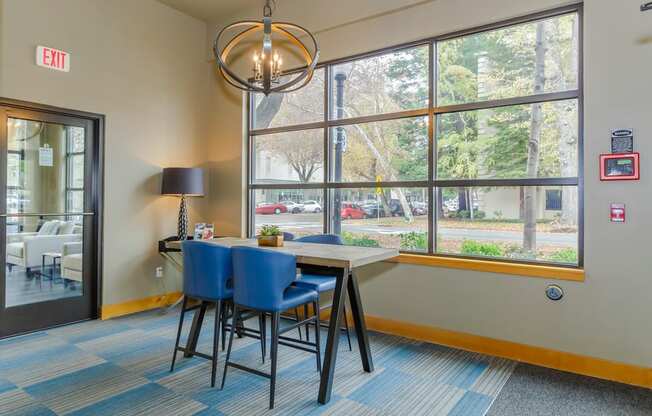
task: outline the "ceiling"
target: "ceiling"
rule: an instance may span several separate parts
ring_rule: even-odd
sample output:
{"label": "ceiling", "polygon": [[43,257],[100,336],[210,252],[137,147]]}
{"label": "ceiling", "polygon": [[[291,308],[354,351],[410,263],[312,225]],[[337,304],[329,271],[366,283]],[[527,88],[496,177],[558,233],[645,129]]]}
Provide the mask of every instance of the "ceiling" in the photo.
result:
{"label": "ceiling", "polygon": [[[311,30],[322,30],[329,27],[352,22],[372,16],[388,13],[408,7],[431,2],[437,0],[276,0],[277,7],[274,15],[278,18],[298,22]],[[261,18],[264,0],[157,0],[184,13],[212,24],[225,24],[233,19],[252,18],[257,19]]]}
{"label": "ceiling", "polygon": [[228,18],[235,15],[244,10],[258,7],[262,10],[263,0],[158,0],[161,2],[184,13],[204,21],[210,22],[214,22],[224,18]]}

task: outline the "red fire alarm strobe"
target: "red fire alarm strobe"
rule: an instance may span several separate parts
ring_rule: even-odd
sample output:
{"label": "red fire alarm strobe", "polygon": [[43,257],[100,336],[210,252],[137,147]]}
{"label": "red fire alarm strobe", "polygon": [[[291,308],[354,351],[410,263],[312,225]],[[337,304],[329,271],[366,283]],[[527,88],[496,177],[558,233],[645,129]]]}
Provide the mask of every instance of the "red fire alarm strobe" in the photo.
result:
{"label": "red fire alarm strobe", "polygon": [[625,205],[623,204],[614,204],[616,203],[610,205],[610,218],[611,222],[617,222],[621,223],[625,222],[626,214],[625,209]]}

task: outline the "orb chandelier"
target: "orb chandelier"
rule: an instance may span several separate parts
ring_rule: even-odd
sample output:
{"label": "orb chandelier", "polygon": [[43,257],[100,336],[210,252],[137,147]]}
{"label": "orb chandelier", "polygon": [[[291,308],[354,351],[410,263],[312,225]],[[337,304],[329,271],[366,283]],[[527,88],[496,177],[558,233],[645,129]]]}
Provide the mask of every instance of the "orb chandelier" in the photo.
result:
{"label": "orb chandelier", "polygon": [[[285,93],[298,90],[308,84],[312,78],[319,56],[319,50],[315,37],[306,29],[296,24],[281,22],[272,22],[272,9],[270,0],[266,0],[263,10],[263,21],[239,21],[231,24],[221,30],[214,41],[213,49],[219,70],[226,81],[233,86],[244,91],[262,93],[266,95],[273,93]],[[259,51],[255,51],[252,58],[252,73],[250,77],[243,77],[239,75],[228,65],[228,57],[235,47],[251,40],[252,36],[257,34],[263,32],[262,44]],[[297,49],[298,55],[302,57],[306,64],[300,67],[299,71],[284,75],[283,68],[283,59],[280,51],[274,48],[272,41],[272,33],[281,39],[288,40],[288,44]],[[230,38],[221,50],[219,45],[223,44],[228,34],[234,34]],[[300,39],[302,38],[309,40],[309,45]]]}

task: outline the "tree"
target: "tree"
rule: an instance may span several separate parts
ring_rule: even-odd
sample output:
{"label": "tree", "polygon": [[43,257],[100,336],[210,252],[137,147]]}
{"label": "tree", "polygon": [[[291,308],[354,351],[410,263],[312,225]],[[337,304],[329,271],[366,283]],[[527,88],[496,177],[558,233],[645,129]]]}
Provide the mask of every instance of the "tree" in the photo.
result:
{"label": "tree", "polygon": [[[531,119],[530,136],[527,147],[528,152],[526,168],[526,174],[528,178],[533,178],[537,177],[539,168],[539,148],[541,136],[541,130],[543,122],[542,115],[542,103],[532,104]],[[536,219],[537,197],[537,188],[529,186],[524,188],[524,202],[523,200],[524,212],[523,249],[531,253],[536,253]],[[546,26],[546,22],[539,22],[536,26],[536,41],[535,52],[536,56],[534,82],[534,90],[535,94],[543,93],[545,85],[545,62],[547,45],[545,36]]]}
{"label": "tree", "polygon": [[[559,146],[560,173],[562,177],[571,177],[577,175],[577,157],[578,139],[576,123],[578,114],[576,104],[562,101],[555,104],[558,115],[556,122],[560,133]],[[561,90],[569,90],[577,85],[577,78],[569,79],[565,73],[575,74],[578,67],[578,48],[579,36],[577,18],[572,18],[571,39],[569,51],[569,63],[570,71],[565,71],[565,62],[561,48],[556,48],[553,57],[554,65],[557,73],[555,79]],[[562,208],[560,221],[563,226],[573,226],[577,224],[578,195],[575,187],[562,187]],[[557,38],[563,37],[564,29],[562,25],[569,23],[558,19],[555,23],[554,33]]]}
{"label": "tree", "polygon": [[[272,123],[286,125],[303,121],[299,117],[304,117],[308,114],[312,117],[323,117],[323,110],[319,103],[323,102],[323,71],[316,71],[311,84],[293,93],[263,95],[259,94],[254,95],[255,99],[254,120],[256,129],[264,129],[270,127]],[[280,158],[291,167],[298,177],[300,182],[305,183],[310,181],[312,177],[323,165],[323,143],[321,137],[315,137],[315,131],[306,131],[271,135],[267,136],[258,136],[255,140],[255,146],[257,151],[268,153],[273,158]]]}
{"label": "tree", "polygon": [[276,157],[282,157],[297,175],[301,183],[305,183],[310,182],[313,176],[321,167],[323,163],[323,143],[321,135],[314,132],[309,131],[307,132],[293,132],[276,134],[268,136],[256,136],[255,141],[256,153],[263,152]]}

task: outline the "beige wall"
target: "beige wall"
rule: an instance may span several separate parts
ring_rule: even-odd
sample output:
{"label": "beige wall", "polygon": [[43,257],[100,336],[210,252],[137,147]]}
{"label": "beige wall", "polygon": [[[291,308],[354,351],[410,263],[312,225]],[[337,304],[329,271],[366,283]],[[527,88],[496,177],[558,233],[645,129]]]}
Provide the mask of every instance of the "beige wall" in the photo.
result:
{"label": "beige wall", "polygon": [[[549,280],[419,266],[382,264],[366,268],[360,273],[365,310],[368,314],[646,366],[652,366],[652,334],[650,320],[652,313],[652,279],[649,272],[649,236],[652,224],[650,176],[646,174],[647,156],[652,155],[652,119],[649,115],[652,96],[652,14],[639,13],[639,0],[586,0],[585,5],[585,210],[585,245],[586,283],[559,282],[566,292],[566,297],[557,303],[546,300],[544,289]],[[306,7],[279,5],[279,14],[288,13],[313,30],[332,29],[318,33],[323,59],[330,59],[498,21],[569,3],[555,0],[522,1],[504,0],[437,0],[347,25],[347,21],[360,19],[359,13],[350,17],[343,11],[318,20]],[[601,183],[598,179],[597,154],[609,151],[609,131],[618,127],[632,127],[636,130],[635,148],[642,153],[642,179],[638,182]],[[234,160],[241,156],[234,153],[241,147],[241,98],[235,93],[229,98],[219,90],[217,122],[223,132],[222,143]],[[221,218],[240,225],[242,207],[232,195],[220,202]],[[609,202],[627,203],[628,222],[624,224],[610,224],[607,218]],[[221,174],[240,184],[231,184],[233,191],[242,185],[241,167],[234,163],[232,167],[224,163]],[[366,1],[367,13],[374,16],[372,1]],[[259,10],[253,9],[240,15],[258,16]]]}
{"label": "beige wall", "polygon": [[[115,303],[160,293],[163,289],[153,277],[153,268],[161,263],[154,248],[157,238],[174,233],[177,200],[157,196],[160,167],[172,165],[202,165],[210,168],[210,195],[202,201],[194,201],[196,218],[215,222],[218,234],[240,235],[244,226],[244,171],[242,95],[225,86],[206,61],[207,41],[214,34],[202,23],[149,0],[0,0],[0,95],[106,114],[106,191],[104,302]],[[585,6],[585,258],[587,277],[584,283],[561,282],[567,296],[556,304],[543,296],[547,280],[419,266],[382,264],[366,268],[360,273],[366,312],[375,315],[646,366],[652,365],[650,320],[652,284],[647,264],[652,200],[645,156],[652,153],[650,108],[652,57],[652,15],[639,13],[640,0],[587,0]],[[382,1],[382,11],[373,0],[356,2],[351,14],[345,7],[328,13],[294,0],[280,3],[279,15],[299,20],[318,33],[323,59],[330,59],[518,16],[567,3],[559,0],[516,1],[510,0],[441,0],[422,2],[395,13],[387,13],[392,1]],[[643,176],[640,182],[601,183],[597,178],[597,155],[608,150],[609,129],[630,126],[636,130],[635,146],[642,154]],[[72,52],[72,70],[68,75],[34,67],[34,47],[40,43]],[[627,203],[627,224],[609,224],[607,214],[609,202]],[[179,281],[168,272],[167,291]],[[259,16],[258,7],[242,15]]]}
{"label": "beige wall", "polygon": [[[154,268],[165,263],[157,254],[157,239],[176,233],[177,199],[159,196],[161,167],[177,165],[190,166],[203,162],[201,146],[205,137],[208,76],[206,57],[206,24],[152,0],[3,0],[0,5],[0,96],[106,114],[104,260],[103,302],[108,305],[179,289],[180,280],[172,268],[168,268],[163,283],[154,277]],[[35,47],[40,44],[66,50],[71,54],[71,72],[62,73],[37,67],[34,62]],[[200,204],[193,200],[191,214],[196,214]]]}

